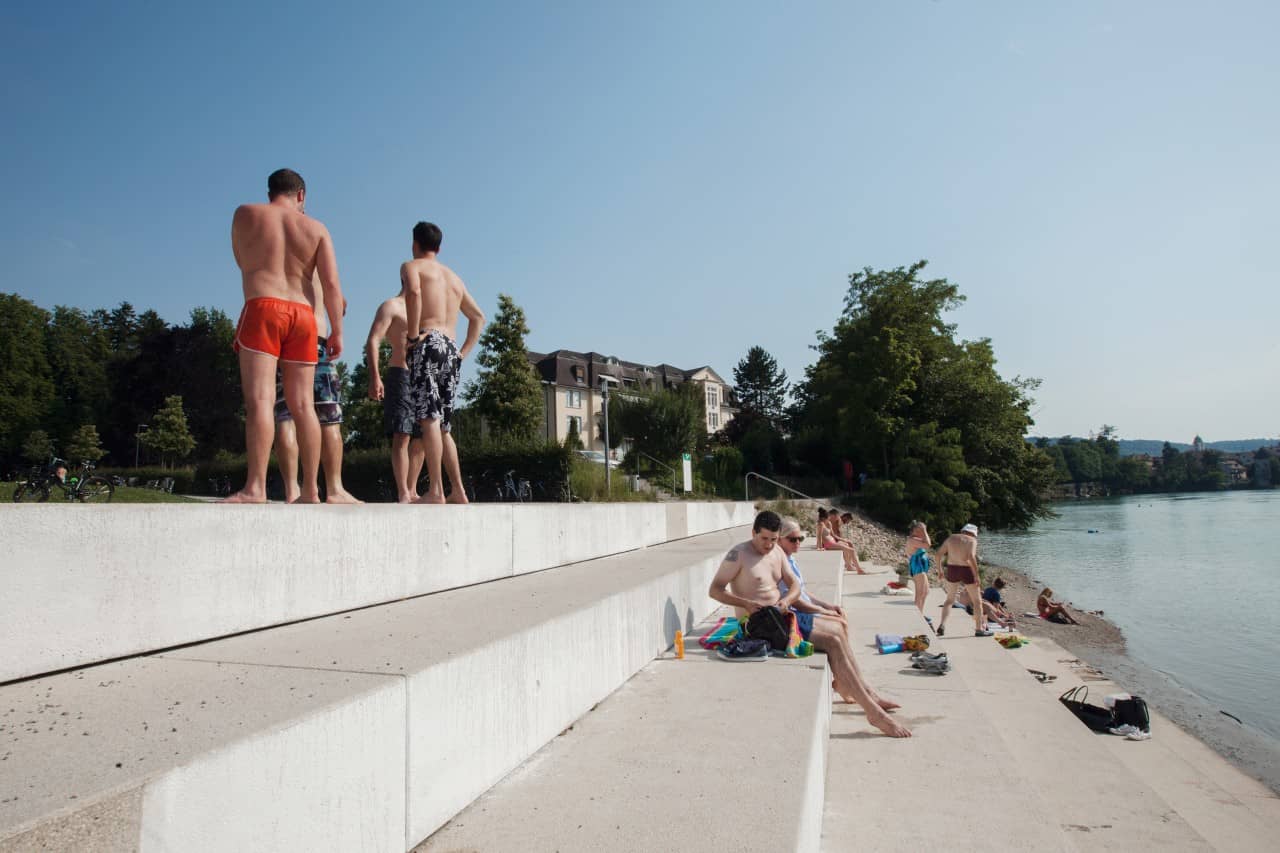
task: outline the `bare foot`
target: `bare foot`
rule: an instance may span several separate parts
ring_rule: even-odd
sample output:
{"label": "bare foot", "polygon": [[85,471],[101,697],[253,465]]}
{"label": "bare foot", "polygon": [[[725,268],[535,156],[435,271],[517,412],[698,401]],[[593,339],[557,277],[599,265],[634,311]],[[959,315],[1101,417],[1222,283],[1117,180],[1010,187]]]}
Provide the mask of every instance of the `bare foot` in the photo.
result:
{"label": "bare foot", "polygon": [[344,490],[334,492],[332,490],[327,496],[325,502],[331,504],[361,504],[363,502]]}
{"label": "bare foot", "polygon": [[444,504],[445,500],[444,496],[435,494],[429,492],[429,493],[417,499],[414,503],[419,504]]}
{"label": "bare foot", "polygon": [[900,709],[902,705],[892,700],[885,699],[877,695],[875,697],[876,702],[884,711],[890,711]]}
{"label": "bare foot", "polygon": [[305,498],[301,496],[287,503],[291,505],[312,504],[320,504],[321,502],[318,496]]}
{"label": "bare foot", "polygon": [[398,497],[397,502],[401,504],[408,504],[417,502],[419,495],[410,493],[412,494],[403,494]]}
{"label": "bare foot", "polygon": [[469,504],[470,502],[463,491],[459,490],[452,490],[447,500],[447,503],[454,504]]}
{"label": "bare foot", "polygon": [[882,712],[874,716],[868,714],[868,721],[874,726],[887,736],[897,738],[907,738],[912,736],[910,730],[898,723],[887,715]]}
{"label": "bare foot", "polygon": [[229,504],[262,504],[266,503],[266,499],[265,495],[255,495],[242,490],[231,495],[219,502]]}

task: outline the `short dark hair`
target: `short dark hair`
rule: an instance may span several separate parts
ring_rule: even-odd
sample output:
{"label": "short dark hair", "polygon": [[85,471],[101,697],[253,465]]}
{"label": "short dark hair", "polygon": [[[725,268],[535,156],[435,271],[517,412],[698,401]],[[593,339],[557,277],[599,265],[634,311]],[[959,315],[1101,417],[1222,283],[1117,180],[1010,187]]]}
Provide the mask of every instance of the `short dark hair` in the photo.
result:
{"label": "short dark hair", "polygon": [[274,171],[268,178],[268,199],[273,199],[280,195],[293,194],[306,189],[305,182],[301,175],[291,169],[284,168]]}
{"label": "short dark hair", "polygon": [[993,582],[993,586],[998,589],[1002,589],[1007,585],[1003,578],[997,577]]}
{"label": "short dark hair", "polygon": [[820,519],[825,519],[828,515],[828,511],[823,508],[818,508],[817,512]]}
{"label": "short dark hair", "polygon": [[851,512],[843,512],[840,517],[842,521],[852,521],[853,517]]}
{"label": "short dark hair", "polygon": [[414,227],[412,232],[414,241],[423,252],[438,252],[442,242],[442,231],[438,226],[432,223],[420,221]]}
{"label": "short dark hair", "polygon": [[780,532],[782,525],[782,519],[778,514],[772,511],[766,510],[760,512],[756,517],[753,524],[753,533],[766,529],[773,532]]}

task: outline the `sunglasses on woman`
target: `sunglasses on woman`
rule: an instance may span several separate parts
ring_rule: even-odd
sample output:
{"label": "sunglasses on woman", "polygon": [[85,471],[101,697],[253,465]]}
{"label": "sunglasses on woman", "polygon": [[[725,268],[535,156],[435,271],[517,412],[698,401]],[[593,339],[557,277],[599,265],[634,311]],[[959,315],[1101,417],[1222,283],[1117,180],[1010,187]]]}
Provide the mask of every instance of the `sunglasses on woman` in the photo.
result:
{"label": "sunglasses on woman", "polygon": [[785,537],[788,541],[794,543],[798,543],[802,542],[805,537],[803,536],[791,536]]}

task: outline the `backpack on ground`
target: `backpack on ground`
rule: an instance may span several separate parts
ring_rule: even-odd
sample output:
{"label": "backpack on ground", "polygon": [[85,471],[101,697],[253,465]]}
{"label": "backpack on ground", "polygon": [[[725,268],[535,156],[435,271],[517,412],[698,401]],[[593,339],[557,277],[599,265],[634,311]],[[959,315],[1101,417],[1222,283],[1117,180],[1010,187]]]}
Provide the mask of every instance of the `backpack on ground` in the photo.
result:
{"label": "backpack on ground", "polygon": [[1087,702],[1088,688],[1083,685],[1067,691],[1060,696],[1060,702],[1070,710],[1079,719],[1094,732],[1107,732],[1116,725],[1113,712],[1109,709],[1092,705]]}
{"label": "backpack on ground", "polygon": [[786,652],[791,645],[792,626],[794,625],[794,615],[789,612],[785,614],[776,606],[768,606],[759,609],[750,615],[743,627],[742,636],[751,639],[765,640],[773,650]]}
{"label": "backpack on ground", "polygon": [[1147,705],[1141,697],[1134,696],[1124,699],[1117,699],[1114,703],[1113,717],[1115,726],[1131,725],[1143,732],[1150,732],[1150,718]]}

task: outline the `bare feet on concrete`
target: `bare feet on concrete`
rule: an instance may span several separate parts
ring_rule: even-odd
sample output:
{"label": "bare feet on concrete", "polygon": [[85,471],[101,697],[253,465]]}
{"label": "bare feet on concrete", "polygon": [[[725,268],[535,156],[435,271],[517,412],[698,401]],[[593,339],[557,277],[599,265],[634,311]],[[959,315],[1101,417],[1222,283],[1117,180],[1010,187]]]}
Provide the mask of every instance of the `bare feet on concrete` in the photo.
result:
{"label": "bare feet on concrete", "polygon": [[326,497],[326,503],[331,504],[361,504],[363,502],[344,490],[334,492],[330,492]]}
{"label": "bare feet on concrete", "polygon": [[220,501],[220,503],[233,504],[262,504],[266,503],[266,498],[265,494],[252,494],[243,490],[235,493]]}
{"label": "bare feet on concrete", "polygon": [[465,494],[461,489],[451,491],[446,503],[455,504],[469,504],[470,502]]}

